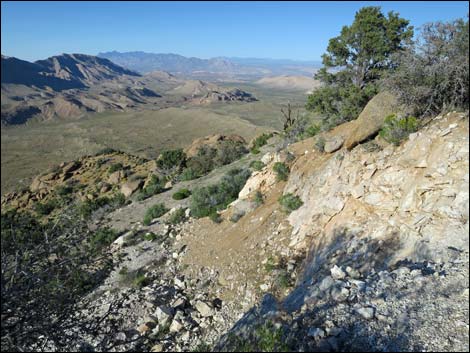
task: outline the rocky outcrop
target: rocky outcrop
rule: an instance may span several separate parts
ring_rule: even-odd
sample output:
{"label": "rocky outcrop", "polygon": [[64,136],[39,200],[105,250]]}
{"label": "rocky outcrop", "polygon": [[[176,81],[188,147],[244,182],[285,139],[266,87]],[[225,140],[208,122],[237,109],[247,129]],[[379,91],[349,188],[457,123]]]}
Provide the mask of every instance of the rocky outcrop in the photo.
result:
{"label": "rocky outcrop", "polygon": [[188,157],[192,157],[197,155],[199,149],[203,146],[209,147],[213,148],[218,149],[221,143],[229,141],[236,143],[239,143],[245,145],[246,143],[245,139],[241,136],[233,134],[234,135],[226,135],[216,134],[214,135],[206,136],[201,138],[195,139],[191,144],[191,145],[184,149],[184,151]]}

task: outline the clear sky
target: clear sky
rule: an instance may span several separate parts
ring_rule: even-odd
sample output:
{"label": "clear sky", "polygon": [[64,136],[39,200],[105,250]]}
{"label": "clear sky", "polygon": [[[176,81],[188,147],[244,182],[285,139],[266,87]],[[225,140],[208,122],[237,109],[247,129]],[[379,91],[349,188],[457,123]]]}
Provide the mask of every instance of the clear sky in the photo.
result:
{"label": "clear sky", "polygon": [[417,27],[429,21],[448,20],[468,16],[468,2],[437,1],[415,2],[332,2],[136,2],[48,2],[44,1],[24,2],[1,1],[1,51],[3,55],[13,56],[26,60],[36,60],[63,53],[81,53],[94,55],[103,51],[142,51],[158,53],[173,53],[204,58],[223,56],[284,58],[302,60],[319,60],[327,45],[328,39],[338,35],[342,26],[351,24],[358,9],[368,5],[381,6],[384,12],[395,10]]}

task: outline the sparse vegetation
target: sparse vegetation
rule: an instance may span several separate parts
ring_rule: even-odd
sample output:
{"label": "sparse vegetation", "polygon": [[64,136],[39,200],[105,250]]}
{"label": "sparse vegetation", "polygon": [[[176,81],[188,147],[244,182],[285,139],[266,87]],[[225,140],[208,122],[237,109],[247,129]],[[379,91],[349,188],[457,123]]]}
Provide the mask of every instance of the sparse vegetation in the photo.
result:
{"label": "sparse vegetation", "polygon": [[297,209],[303,205],[303,203],[298,196],[294,195],[291,193],[287,193],[279,198],[278,201],[282,207],[285,212],[289,213],[292,211]]}
{"label": "sparse vegetation", "polygon": [[100,228],[92,234],[89,240],[89,245],[92,252],[96,254],[102,251],[106,247],[110,245],[118,236],[117,232],[110,228]]}
{"label": "sparse vegetation", "polygon": [[113,209],[120,207],[126,203],[125,196],[121,193],[116,193],[113,197],[109,197],[105,196],[99,197],[92,200],[87,200],[81,203],[78,208],[80,215],[84,218],[89,218],[93,213],[95,211],[107,205]]}
{"label": "sparse vegetation", "polygon": [[185,214],[185,210],[187,209],[182,208],[178,208],[171,214],[168,220],[169,225],[170,224],[175,224],[173,225],[180,223],[184,221],[186,217]]}
{"label": "sparse vegetation", "polygon": [[289,167],[284,163],[282,162],[276,162],[273,166],[273,170],[276,174],[276,180],[279,181],[287,181],[290,171]]}
{"label": "sparse vegetation", "polygon": [[257,161],[252,161],[250,164],[250,168],[251,168],[256,171],[260,171],[261,170],[266,166],[262,161],[256,160]]}
{"label": "sparse vegetation", "polygon": [[259,206],[264,203],[264,195],[260,192],[262,191],[257,190],[254,195],[252,200],[256,203],[257,206]]}
{"label": "sparse vegetation", "polygon": [[222,222],[223,220],[219,213],[215,211],[211,213],[210,212],[209,217],[213,222],[218,224]]}
{"label": "sparse vegetation", "polygon": [[155,241],[158,237],[158,235],[152,232],[149,232],[145,233],[143,237],[145,239],[143,240],[151,241]]}
{"label": "sparse vegetation", "polygon": [[182,149],[175,149],[173,150],[167,150],[162,152],[156,162],[157,166],[161,172],[165,175],[169,175],[175,172],[180,172],[183,167],[184,169],[186,162],[186,155]]}
{"label": "sparse vegetation", "polygon": [[216,184],[194,190],[191,199],[191,214],[197,218],[209,216],[218,210],[226,208],[228,204],[235,200],[238,196],[238,194],[246,182],[251,173],[249,170],[243,169],[233,169],[226,174],[218,184]]}
{"label": "sparse vegetation", "polygon": [[183,170],[179,176],[179,179],[183,181],[187,181],[196,179],[200,177],[200,176],[193,168],[189,167]]}
{"label": "sparse vegetation", "polygon": [[183,189],[180,189],[172,195],[172,198],[175,200],[181,200],[186,198],[190,196],[191,195],[191,191],[185,188],[181,188]]}
{"label": "sparse vegetation", "polygon": [[111,174],[112,173],[123,169],[123,164],[121,163],[115,163],[113,164],[109,167],[108,172]]}
{"label": "sparse vegetation", "polygon": [[411,133],[417,131],[418,127],[418,120],[414,117],[410,116],[408,117],[400,118],[395,115],[390,115],[385,119],[383,128],[379,132],[380,136],[386,140],[386,141],[395,145],[399,145],[401,141],[405,139]]}
{"label": "sparse vegetation", "polygon": [[141,201],[156,194],[161,193],[164,189],[164,180],[160,178],[156,175],[152,173],[150,181],[148,183],[143,189],[139,191],[136,197],[137,201]]}
{"label": "sparse vegetation", "polygon": [[61,196],[65,196],[70,194],[73,193],[73,187],[69,185],[61,185],[57,187],[56,187],[55,191],[57,195]]}
{"label": "sparse vegetation", "polygon": [[259,148],[260,148],[268,143],[269,139],[274,135],[271,133],[263,133],[254,139],[252,143],[251,150],[255,149],[259,150]]}
{"label": "sparse vegetation", "polygon": [[43,202],[39,202],[35,204],[35,210],[38,214],[39,215],[44,216],[48,215],[55,209],[60,205],[56,199],[51,199]]}
{"label": "sparse vegetation", "polygon": [[151,222],[153,219],[158,218],[162,216],[170,210],[164,206],[166,205],[160,203],[150,207],[146,212],[143,220],[143,224],[148,226]]}

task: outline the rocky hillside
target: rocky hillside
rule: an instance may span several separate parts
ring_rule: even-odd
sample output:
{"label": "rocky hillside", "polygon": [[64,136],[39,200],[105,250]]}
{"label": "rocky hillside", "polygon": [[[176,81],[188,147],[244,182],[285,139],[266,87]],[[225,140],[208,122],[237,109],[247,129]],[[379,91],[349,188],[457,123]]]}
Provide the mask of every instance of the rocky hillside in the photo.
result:
{"label": "rocky hillside", "polygon": [[[109,247],[114,262],[107,278],[74,305],[74,313],[62,324],[67,328],[63,346],[75,350],[121,351],[128,350],[179,351],[201,350],[232,351],[468,351],[469,181],[469,139],[468,114],[452,113],[435,117],[397,146],[388,143],[377,134],[386,116],[398,108],[392,96],[385,93],[373,98],[356,121],[339,126],[331,131],[282,148],[279,135],[260,148],[261,155],[250,154],[194,180],[175,180],[162,190],[142,200],[134,196],[153,182],[147,173],[155,173],[156,161],[145,161],[110,151],[62,166],[36,179],[26,192],[4,196],[1,208],[16,207],[34,209],[38,199],[43,203],[56,196],[58,186],[69,181],[73,194],[98,205],[88,223],[90,229],[113,228],[119,235]],[[253,169],[236,200],[209,217],[196,218],[198,200],[207,191],[211,202],[218,202],[220,186],[228,169],[249,167]],[[98,200],[105,194],[112,198],[118,190],[127,196],[125,202],[100,208]],[[149,207],[163,203],[169,211],[145,220]],[[211,141],[211,146],[237,137],[209,137],[193,143],[195,147]],[[58,350],[53,340],[41,338],[32,346]],[[194,195],[175,197],[186,188]]]}

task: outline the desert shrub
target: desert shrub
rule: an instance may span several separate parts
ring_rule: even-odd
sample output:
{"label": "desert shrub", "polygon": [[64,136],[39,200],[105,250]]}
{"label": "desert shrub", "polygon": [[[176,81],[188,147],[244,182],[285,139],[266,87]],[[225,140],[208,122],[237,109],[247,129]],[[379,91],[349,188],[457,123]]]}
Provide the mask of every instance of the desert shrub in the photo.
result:
{"label": "desert shrub", "polygon": [[91,200],[87,200],[79,204],[78,209],[79,214],[84,218],[89,218],[93,213],[95,211],[103,207],[108,205],[110,209],[114,209],[123,206],[126,202],[125,196],[120,192],[111,197],[104,196]]}
{"label": "desert shrub", "polygon": [[223,141],[218,145],[217,152],[214,162],[215,166],[221,166],[229,164],[239,159],[248,152],[243,142],[236,141],[232,141],[228,140],[229,141]]}
{"label": "desert shrub", "polygon": [[208,173],[215,168],[215,160],[217,156],[217,149],[204,145],[198,149],[197,154],[189,159],[187,163],[187,167],[191,169],[196,175],[200,176],[204,175]]}
{"label": "desert shrub", "polygon": [[259,148],[257,147],[252,147],[250,150],[251,153],[254,154],[259,154],[261,152]]}
{"label": "desert shrub", "polygon": [[258,171],[262,170],[265,166],[265,164],[261,161],[252,161],[250,164],[250,168],[251,168],[256,171]]}
{"label": "desert shrub", "polygon": [[108,246],[118,237],[118,233],[114,230],[110,228],[100,228],[92,234],[89,239],[89,243],[90,249],[93,253],[98,253]]}
{"label": "desert shrub", "polygon": [[468,20],[459,19],[451,22],[437,22],[424,25],[416,42],[405,51],[395,54],[393,58],[397,63],[396,68],[389,73],[383,80],[384,86],[398,97],[399,101],[407,107],[416,116],[430,115],[457,109],[468,110],[469,100],[469,62],[468,58],[469,46],[469,27]]}
{"label": "desert shrub", "polygon": [[288,180],[288,176],[290,172],[289,168],[285,163],[281,162],[276,162],[273,167],[273,170],[276,174],[276,180],[279,181],[286,181]]}
{"label": "desert shrub", "polygon": [[191,191],[185,188],[181,188],[183,189],[180,189],[176,192],[173,194],[172,198],[175,200],[181,200],[186,198],[190,196],[191,195]]}
{"label": "desert shrub", "polygon": [[233,169],[223,176],[219,183],[194,190],[191,199],[191,213],[195,218],[205,217],[219,210],[226,208],[228,204],[235,200],[238,196],[238,194],[246,182],[251,173],[249,170],[243,169]]}
{"label": "desert shrub", "polygon": [[320,136],[315,142],[314,147],[317,151],[322,152],[324,152],[324,149],[326,142],[323,136]]}
{"label": "desert shrub", "polygon": [[278,201],[282,207],[285,212],[289,213],[292,211],[297,209],[303,205],[303,203],[298,196],[292,194],[292,193],[288,193],[286,194],[281,196],[278,200]]}
{"label": "desert shrub", "polygon": [[95,156],[107,154],[111,154],[117,152],[115,149],[108,147],[106,147],[102,149],[97,152],[96,152]]}
{"label": "desert shrub", "polygon": [[177,208],[170,216],[167,222],[174,225],[180,223],[184,221],[186,217],[185,214],[185,209],[183,208]]}
{"label": "desert shrub", "polygon": [[196,179],[200,177],[201,175],[194,169],[190,167],[188,167],[183,170],[179,176],[179,179],[183,181],[187,181]]}
{"label": "desert shrub", "polygon": [[35,211],[40,215],[44,215],[42,216],[48,215],[55,209],[60,205],[56,199],[51,199],[51,200],[43,202],[39,202],[35,204]]}
{"label": "desert shrub", "polygon": [[158,235],[152,232],[148,232],[144,234],[143,238],[148,241],[155,241],[158,237]]}
{"label": "desert shrub", "polygon": [[230,221],[234,223],[238,222],[238,220],[239,220],[245,215],[245,211],[239,210],[235,212],[234,212],[230,218]]}
{"label": "desert shrub", "polygon": [[141,288],[149,284],[150,283],[150,279],[143,273],[139,271],[138,272],[135,276],[133,282],[134,287]]}
{"label": "desert shrub", "polygon": [[151,221],[156,218],[160,217],[169,211],[170,210],[166,208],[164,204],[160,203],[153,206],[152,206],[146,211],[143,222],[144,225],[150,225]]}
{"label": "desert shrub", "polygon": [[153,174],[149,182],[143,189],[139,191],[136,197],[138,201],[141,201],[149,197],[162,192],[164,189],[164,180]]}
{"label": "desert shrub", "polygon": [[313,137],[314,136],[318,134],[321,130],[321,125],[319,124],[313,124],[309,126],[306,129],[304,134],[305,138]]}
{"label": "desert shrub", "polygon": [[255,138],[252,143],[252,149],[256,148],[258,149],[263,146],[267,144],[269,139],[274,135],[271,133],[263,133]]}
{"label": "desert shrub", "polygon": [[264,197],[262,193],[258,190],[257,190],[254,195],[252,200],[256,203],[257,207],[258,206],[264,203]]}
{"label": "desert shrub", "polygon": [[186,155],[182,149],[175,149],[173,150],[167,150],[162,152],[156,162],[158,168],[165,174],[169,174],[175,171],[179,171],[185,166],[186,160]]}
{"label": "desert shrub", "polygon": [[108,170],[109,173],[112,173],[123,169],[123,167],[122,163],[115,163],[111,165]]}
{"label": "desert shrub", "polygon": [[386,140],[386,141],[395,145],[399,145],[401,141],[407,137],[411,133],[417,131],[418,127],[418,121],[415,117],[409,116],[411,117],[400,118],[395,115],[390,115],[385,119],[384,124],[382,128],[379,133],[380,136]]}
{"label": "desert shrub", "polygon": [[218,224],[222,222],[222,218],[219,213],[218,213],[215,211],[211,213],[210,212],[209,217],[213,222]]}
{"label": "desert shrub", "polygon": [[57,195],[61,196],[65,196],[70,194],[73,193],[73,187],[69,185],[61,185],[57,187],[56,187],[55,191]]}

